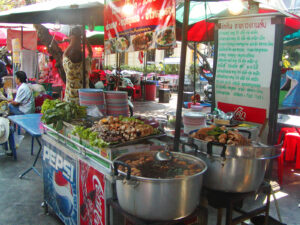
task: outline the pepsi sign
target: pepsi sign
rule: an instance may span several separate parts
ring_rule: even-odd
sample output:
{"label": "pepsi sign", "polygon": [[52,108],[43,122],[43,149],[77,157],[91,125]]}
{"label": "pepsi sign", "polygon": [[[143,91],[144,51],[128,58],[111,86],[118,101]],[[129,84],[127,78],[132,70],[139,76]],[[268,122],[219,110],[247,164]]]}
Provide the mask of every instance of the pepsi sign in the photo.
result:
{"label": "pepsi sign", "polygon": [[74,166],[67,160],[62,157],[63,156],[56,153],[56,152],[45,146],[43,156],[43,161],[48,161],[49,165],[50,165],[57,171],[62,171],[62,173],[66,179],[70,180],[72,183],[74,179]]}
{"label": "pepsi sign", "polygon": [[73,225],[77,224],[77,220],[78,214],[77,205],[78,201],[77,198],[76,181],[77,171],[76,166],[77,166],[75,157],[72,157],[67,148],[55,142],[48,138],[43,138],[44,142],[43,157],[43,167],[44,189],[44,198],[47,203],[53,210],[62,221],[67,225]]}

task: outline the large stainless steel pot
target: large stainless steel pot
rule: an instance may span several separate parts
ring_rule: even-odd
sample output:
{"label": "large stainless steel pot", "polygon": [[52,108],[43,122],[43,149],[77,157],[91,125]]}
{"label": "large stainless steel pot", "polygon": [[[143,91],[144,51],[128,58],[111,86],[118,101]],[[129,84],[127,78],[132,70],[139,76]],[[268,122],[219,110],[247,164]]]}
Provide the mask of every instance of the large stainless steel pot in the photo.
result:
{"label": "large stainless steel pot", "polygon": [[227,192],[242,193],[256,191],[263,181],[268,164],[271,159],[278,157],[281,153],[281,145],[271,146],[264,145],[264,144],[252,141],[250,146],[229,146],[211,142],[204,141],[190,137],[188,142],[196,148],[197,155],[206,162],[208,169],[204,176],[203,185],[210,189]]}
{"label": "large stainless steel pot", "polygon": [[[119,173],[119,174],[116,180],[116,190],[119,203],[123,210],[137,217],[148,220],[164,220],[162,221],[177,219],[184,217],[192,213],[198,205],[200,200],[200,195],[202,184],[202,176],[207,168],[205,163],[199,158],[183,153],[172,152],[173,156],[181,159],[185,159],[201,166],[202,171],[194,175],[181,178],[163,179],[158,179],[133,176],[117,170],[118,165],[122,164],[124,167],[124,161],[131,157],[140,154],[146,155],[144,153],[140,153],[131,153],[125,154],[115,159],[114,164],[114,169],[115,175]],[[154,155],[156,151],[146,153]]]}

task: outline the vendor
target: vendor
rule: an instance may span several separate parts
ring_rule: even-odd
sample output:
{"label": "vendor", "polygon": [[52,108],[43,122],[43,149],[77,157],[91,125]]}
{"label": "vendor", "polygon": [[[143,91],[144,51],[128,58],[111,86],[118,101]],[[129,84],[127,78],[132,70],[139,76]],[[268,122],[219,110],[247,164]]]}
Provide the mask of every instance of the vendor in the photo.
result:
{"label": "vendor", "polygon": [[16,115],[34,113],[35,111],[35,106],[34,99],[32,91],[28,85],[27,84],[27,77],[25,72],[21,71],[17,71],[15,75],[16,75],[15,81],[17,85],[17,91],[15,99],[9,101],[9,108],[10,114]]}
{"label": "vendor", "polygon": [[[66,78],[65,101],[69,102],[73,102],[79,104],[79,95],[78,90],[82,88],[89,88],[89,76],[85,74],[83,76],[83,54],[81,48],[81,39],[82,31],[80,27],[74,27],[71,31],[70,40],[70,44],[65,51],[63,55],[63,67],[66,73]],[[93,58],[92,57],[92,50],[87,42],[89,54],[89,59]],[[86,69],[88,72],[90,65],[90,60],[86,60]],[[85,77],[85,87],[83,87],[83,77]]]}

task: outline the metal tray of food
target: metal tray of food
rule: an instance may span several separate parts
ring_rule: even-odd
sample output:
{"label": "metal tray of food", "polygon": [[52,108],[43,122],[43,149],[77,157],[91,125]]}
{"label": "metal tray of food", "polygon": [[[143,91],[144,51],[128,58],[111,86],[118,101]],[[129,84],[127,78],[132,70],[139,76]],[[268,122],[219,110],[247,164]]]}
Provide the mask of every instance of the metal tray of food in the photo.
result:
{"label": "metal tray of food", "polygon": [[161,129],[159,134],[157,134],[151,135],[136,139],[131,141],[127,141],[122,143],[113,143],[107,146],[110,148],[120,147],[129,145],[141,143],[139,142],[147,140],[154,138],[160,138],[166,136],[166,135]]}

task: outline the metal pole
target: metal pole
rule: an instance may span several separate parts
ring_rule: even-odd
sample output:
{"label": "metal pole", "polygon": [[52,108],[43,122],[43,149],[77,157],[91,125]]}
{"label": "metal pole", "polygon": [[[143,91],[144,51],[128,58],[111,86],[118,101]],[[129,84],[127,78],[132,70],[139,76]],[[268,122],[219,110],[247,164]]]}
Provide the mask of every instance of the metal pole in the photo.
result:
{"label": "metal pole", "polygon": [[177,101],[176,122],[175,127],[174,148],[175,152],[179,150],[180,137],[181,129],[182,110],[183,96],[184,82],[185,72],[186,60],[187,42],[187,38],[188,24],[189,14],[190,0],[185,0],[184,3],[184,13],[183,24],[182,35],[181,56],[180,70],[179,77],[178,97]]}
{"label": "metal pole", "polygon": [[89,74],[86,75],[86,67],[85,54],[86,38],[85,29],[85,25],[82,26],[83,32],[83,53],[82,57],[83,65],[82,71],[83,69],[83,88],[86,88],[86,76],[89,76]]}
{"label": "metal pole", "polygon": [[194,97],[196,94],[196,61],[197,57],[196,59],[197,55],[197,50],[196,52],[197,48],[197,45],[195,41],[194,43]]}
{"label": "metal pole", "polygon": [[21,26],[21,49],[23,49],[23,26]]}
{"label": "metal pole", "polygon": [[145,102],[146,97],[145,99],[146,94],[145,87],[146,87],[147,73],[147,51],[142,52],[144,53],[144,62],[143,66],[144,66],[143,83],[143,99]]}

